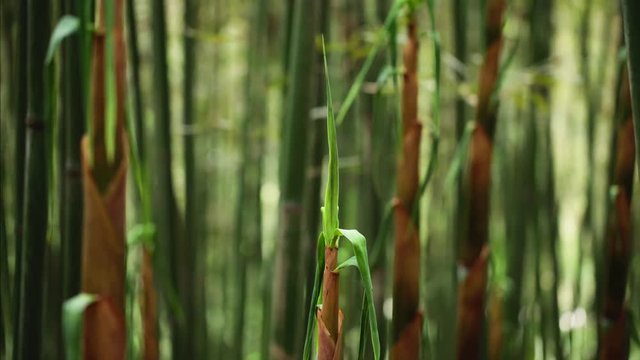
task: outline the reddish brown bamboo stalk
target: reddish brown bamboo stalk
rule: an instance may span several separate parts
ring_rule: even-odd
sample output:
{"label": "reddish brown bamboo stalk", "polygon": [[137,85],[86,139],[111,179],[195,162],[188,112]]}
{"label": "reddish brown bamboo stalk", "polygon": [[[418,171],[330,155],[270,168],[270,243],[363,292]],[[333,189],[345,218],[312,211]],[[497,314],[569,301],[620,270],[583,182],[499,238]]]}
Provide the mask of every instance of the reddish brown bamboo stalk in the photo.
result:
{"label": "reddish brown bamboo stalk", "polygon": [[397,193],[394,210],[395,226],[395,254],[394,271],[392,341],[391,359],[417,359],[420,353],[422,314],[419,308],[420,249],[418,225],[413,215],[413,210],[416,204],[419,184],[418,172],[421,134],[421,125],[418,119],[418,82],[417,69],[419,45],[416,30],[415,15],[410,13],[407,26],[407,40],[403,55],[405,71],[403,80],[402,101],[403,144],[398,166],[397,185]]}
{"label": "reddish brown bamboo stalk", "polygon": [[88,308],[85,313],[84,332],[84,358],[97,359],[122,359],[125,355],[125,329],[124,314],[125,292],[125,213],[126,179],[128,164],[126,142],[124,134],[125,102],[125,59],[123,31],[123,0],[109,0],[114,2],[113,48],[115,72],[116,112],[116,138],[115,155],[113,159],[108,159],[105,138],[105,18],[104,1],[98,0],[96,4],[96,30],[93,43],[92,84],[92,105],[93,111],[91,144],[86,134],[82,142],[83,189],[84,195],[83,234],[82,292],[98,295],[98,301]]}
{"label": "reddish brown bamboo stalk", "polygon": [[143,357],[144,360],[154,360],[159,359],[159,351],[157,333],[157,305],[154,285],[153,266],[153,260],[149,251],[144,249],[143,257],[142,292],[142,309],[144,346]]}
{"label": "reddish brown bamboo stalk", "polygon": [[489,253],[488,242],[488,228],[493,138],[497,116],[498,103],[494,95],[496,89],[502,44],[502,26],[505,0],[489,0],[487,4],[486,33],[487,51],[479,75],[478,105],[476,111],[476,126],[472,134],[468,152],[469,156],[463,186],[463,226],[459,264],[463,271],[464,277],[459,286],[458,303],[457,359],[476,359],[481,357],[481,341],[483,334],[485,295],[487,280],[487,265]]}
{"label": "reddish brown bamboo stalk", "polygon": [[635,147],[633,121],[631,109],[631,99],[627,67],[623,66],[621,82],[619,92],[619,117],[620,121],[617,127],[615,150],[615,163],[612,184],[616,189],[608,215],[608,224],[606,236],[606,286],[604,294],[604,304],[602,312],[600,335],[600,359],[627,359],[629,355],[628,311],[626,306],[625,297],[632,242],[631,215],[631,205],[635,159]]}
{"label": "reddish brown bamboo stalk", "polygon": [[317,316],[318,322],[318,360],[335,360],[342,359],[342,321],[343,317],[342,313],[339,309],[339,273],[334,271],[337,265],[338,255],[338,247],[325,247],[325,265],[323,275],[322,309],[318,310]]}

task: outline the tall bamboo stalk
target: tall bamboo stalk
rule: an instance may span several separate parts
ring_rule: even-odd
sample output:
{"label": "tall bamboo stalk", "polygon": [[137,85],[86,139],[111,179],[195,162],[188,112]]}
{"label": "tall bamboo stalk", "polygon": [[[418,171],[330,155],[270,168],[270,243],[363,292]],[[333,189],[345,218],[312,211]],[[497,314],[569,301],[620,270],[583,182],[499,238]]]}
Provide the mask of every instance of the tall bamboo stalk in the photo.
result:
{"label": "tall bamboo stalk", "polygon": [[[180,308],[185,305],[184,301],[186,294],[184,287],[187,281],[182,281],[188,276],[182,267],[186,250],[180,240],[178,212],[174,191],[171,170],[171,119],[170,96],[168,74],[166,25],[164,0],[153,0],[151,5],[153,31],[152,38],[154,61],[153,76],[154,92],[155,130],[153,174],[153,182],[152,186],[154,194],[155,221],[157,231],[156,266],[165,285],[166,293],[178,295]],[[172,342],[172,353],[174,358],[184,358],[187,345],[186,321],[172,305],[169,316]]]}
{"label": "tall bamboo stalk", "polygon": [[418,223],[413,215],[413,209],[418,198],[420,142],[422,126],[418,118],[418,42],[416,18],[411,7],[407,25],[407,41],[403,53],[405,72],[403,78],[402,101],[402,143],[397,176],[397,194],[394,201],[395,225],[395,249],[393,295],[393,314],[391,339],[392,345],[390,359],[417,359],[420,353],[422,314],[419,308],[420,247]]}
{"label": "tall bamboo stalk", "polygon": [[[145,145],[145,133],[142,95],[140,77],[140,57],[138,47],[138,35],[135,4],[133,0],[127,0],[126,7],[128,57],[130,73],[130,85],[133,109],[134,141],[131,145],[141,177],[141,187],[138,192],[142,205],[142,221],[148,223],[152,221],[152,216],[150,206],[149,191],[144,190],[148,187],[148,172]],[[154,360],[159,358],[157,300],[154,279],[153,256],[150,249],[145,247],[142,252],[142,272],[141,276],[142,286],[140,303],[141,308],[143,341],[142,358],[146,360]]]}
{"label": "tall bamboo stalk", "polygon": [[280,358],[286,356],[299,357],[301,351],[302,317],[298,316],[303,300],[302,287],[300,283],[300,256],[302,233],[303,201],[305,186],[305,165],[307,160],[306,153],[306,143],[312,90],[311,85],[313,73],[312,68],[315,20],[307,15],[309,10],[313,8],[313,2],[309,0],[295,0],[294,5],[294,14],[288,74],[289,73],[283,123],[283,143],[281,147],[280,165],[281,169],[280,186],[281,191],[280,206],[280,232],[277,244],[275,283],[273,292],[272,347],[272,358]]}
{"label": "tall bamboo stalk", "polygon": [[48,197],[48,158],[46,152],[47,135],[49,130],[45,115],[45,98],[46,94],[44,72],[44,61],[49,31],[49,3],[32,0],[28,2],[28,37],[27,66],[29,70],[27,77],[26,139],[23,209],[23,237],[19,246],[21,247],[20,276],[19,280],[20,292],[19,300],[20,304],[17,326],[17,346],[14,350],[14,358],[19,359],[37,359],[40,355],[41,341],[44,251],[46,246]]}
{"label": "tall bamboo stalk", "polygon": [[[82,198],[81,159],[80,143],[84,132],[85,102],[83,79],[84,71],[77,71],[83,68],[82,63],[83,34],[74,34],[64,43],[63,66],[63,74],[64,78],[62,94],[63,102],[63,117],[65,133],[65,145],[64,177],[63,236],[62,242],[63,254],[63,298],[68,298],[78,293],[80,286],[80,276],[82,239],[81,226],[83,209]],[[66,0],[64,12],[81,18],[83,1],[73,0]]]}
{"label": "tall bamboo stalk", "polygon": [[603,301],[601,316],[599,359],[625,359],[629,357],[629,320],[626,302],[626,291],[632,243],[631,203],[633,191],[633,182],[635,163],[635,143],[634,139],[630,87],[627,67],[623,65],[621,69],[621,75],[618,92],[618,106],[615,124],[615,136],[612,154],[613,172],[611,176],[610,195],[611,201],[608,207],[607,231],[605,235],[605,276],[604,287],[602,291]]}
{"label": "tall bamboo stalk", "polygon": [[196,282],[199,278],[197,262],[200,241],[201,237],[198,231],[197,214],[198,205],[197,192],[199,185],[196,179],[195,146],[193,127],[195,123],[194,110],[194,88],[196,81],[196,41],[190,34],[191,29],[197,28],[198,20],[198,0],[186,0],[184,14],[184,29],[183,100],[184,143],[185,187],[185,232],[183,248],[184,248],[184,268],[185,276],[184,291],[181,297],[185,300],[182,304],[185,312],[186,330],[188,334],[184,340],[185,351],[183,355],[188,358],[203,358],[201,349],[196,345],[203,342],[202,335],[199,331],[200,327],[198,325],[203,317],[198,315],[198,310],[205,305],[199,303],[196,288]]}
{"label": "tall bamboo stalk", "polygon": [[[466,70],[465,66],[467,59],[467,18],[467,0],[456,0],[452,2],[453,17],[455,22],[454,31],[454,54],[461,66],[456,73],[456,84],[459,88],[466,80]],[[456,135],[458,139],[462,136],[466,121],[465,117],[466,111],[466,106],[464,98],[460,95],[459,91],[456,91],[456,101],[455,105],[456,117]]]}
{"label": "tall bamboo stalk", "polygon": [[[95,5],[95,31],[93,35],[91,72],[91,100],[92,112],[91,133],[82,140],[83,199],[84,203],[81,291],[99,296],[99,300],[85,311],[84,324],[84,358],[122,358],[125,354],[126,327],[125,322],[125,216],[126,176],[128,167],[127,146],[124,130],[125,117],[126,59],[124,36],[124,0],[117,0],[110,4],[98,0]],[[105,136],[113,125],[114,136],[110,139]],[[106,84],[113,81],[113,91],[108,91]],[[114,150],[111,156],[108,149],[112,146]],[[113,106],[113,112],[108,111]]]}
{"label": "tall bamboo stalk", "polygon": [[[628,49],[628,63],[631,94],[631,100],[634,122],[636,143],[640,141],[640,57],[640,29],[635,22],[640,16],[640,3],[632,0],[622,0],[622,11],[623,17],[626,49]],[[636,161],[640,173],[640,146],[636,146]]]}
{"label": "tall bamboo stalk", "polygon": [[[304,304],[310,304],[314,285],[316,246],[317,236],[319,232],[321,200],[322,166],[326,145],[326,127],[323,114],[322,116],[316,111],[312,117],[309,133],[308,158],[307,185],[304,203],[305,203],[304,228],[306,233],[303,246],[304,255],[307,260],[304,268],[306,288],[306,295]],[[314,59],[315,79],[315,109],[319,108],[327,105],[325,77],[323,69],[323,54],[317,52]],[[318,1],[316,14],[318,21],[318,30],[324,37],[325,41],[328,41],[328,32],[330,20],[329,11],[329,1]],[[311,319],[305,319],[306,324]]]}
{"label": "tall bamboo stalk", "polygon": [[25,149],[26,131],[25,120],[27,113],[27,101],[28,67],[27,62],[28,42],[28,1],[20,1],[19,10],[19,17],[17,33],[16,70],[16,89],[15,144],[16,149],[14,162],[15,166],[14,191],[15,207],[14,211],[15,215],[14,235],[15,262],[13,278],[12,299],[13,350],[15,355],[19,342],[18,322],[21,310],[21,295],[20,290],[22,274],[23,220],[24,181],[25,169]]}
{"label": "tall bamboo stalk", "polygon": [[262,222],[260,191],[262,183],[262,156],[264,149],[264,135],[266,120],[266,98],[267,83],[264,68],[261,64],[267,56],[267,5],[267,0],[261,0],[254,3],[250,14],[251,24],[247,54],[248,69],[245,81],[245,102],[247,111],[244,115],[242,127],[242,162],[240,170],[240,189],[238,195],[236,219],[236,242],[235,246],[236,260],[236,271],[239,281],[239,287],[235,320],[234,341],[235,358],[243,359],[246,312],[247,302],[251,303],[252,298],[248,298],[248,292],[250,284],[248,274],[258,274],[261,264]]}
{"label": "tall bamboo stalk", "polygon": [[484,321],[485,293],[487,281],[489,208],[489,196],[491,180],[491,165],[493,141],[497,117],[498,104],[496,90],[502,43],[502,26],[505,0],[488,0],[487,4],[485,38],[487,48],[485,58],[480,70],[478,91],[478,103],[476,111],[476,125],[471,136],[468,155],[469,156],[463,186],[464,203],[463,208],[463,226],[460,244],[459,265],[463,270],[464,277],[459,285],[458,298],[458,312],[457,359],[476,359],[482,356],[482,345]]}

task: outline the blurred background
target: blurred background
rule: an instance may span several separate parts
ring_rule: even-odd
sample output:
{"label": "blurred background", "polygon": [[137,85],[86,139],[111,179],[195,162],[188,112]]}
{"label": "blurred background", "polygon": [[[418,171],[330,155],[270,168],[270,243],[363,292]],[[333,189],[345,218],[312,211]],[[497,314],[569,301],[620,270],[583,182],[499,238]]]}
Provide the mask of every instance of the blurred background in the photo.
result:
{"label": "blurred background", "polygon": [[[131,149],[126,198],[126,306],[128,358],[141,358],[144,351],[144,314],[139,305],[148,290],[145,269],[153,269],[152,291],[156,292],[159,358],[226,359],[300,358],[315,263],[315,244],[319,232],[326,171],[326,102],[320,35],[324,35],[336,112],[354,84],[359,84],[354,102],[337,128],[340,163],[340,225],[360,230],[367,238],[383,353],[388,349],[393,267],[393,222],[387,221],[394,193],[399,145],[402,50],[406,42],[406,8],[384,27],[393,0],[184,0],[130,0],[126,1],[127,89],[127,132]],[[606,279],[606,240],[622,58],[622,27],[619,3],[601,0],[512,0],[505,9],[499,88],[494,94],[500,103],[493,151],[489,238],[491,256],[486,296],[487,341],[499,343],[501,357],[515,359],[583,359],[596,357]],[[419,120],[423,123],[419,174],[424,177],[436,135],[439,139],[433,176],[419,199],[421,258],[420,302],[424,317],[422,346],[424,358],[455,359],[458,281],[464,270],[458,267],[462,175],[465,161],[466,126],[474,119],[478,96],[478,76],[485,54],[485,1],[435,1],[435,33],[424,1],[415,3],[415,15],[420,45],[418,57]],[[46,170],[40,179],[48,185],[42,274],[42,359],[57,359],[63,355],[62,303],[79,291],[64,280],[80,272],[63,245],[83,216],[69,217],[68,193],[81,185],[68,186],[69,111],[77,102],[64,88],[69,75],[80,70],[69,65],[66,39],[46,69]],[[36,2],[3,0],[0,74],[1,162],[2,359],[14,355],[17,271],[25,154],[24,103],[25,49],[33,39],[25,35],[28,11],[39,11]],[[357,359],[362,291],[357,271],[342,272],[341,304],[344,314],[345,359]],[[631,357],[640,359],[640,285],[639,235],[630,236],[627,300]],[[55,0],[40,17],[42,36],[47,44],[58,19],[79,9],[74,0]],[[640,198],[635,191],[631,207],[633,228],[640,228]],[[440,71],[434,62],[434,39],[441,40]],[[434,121],[433,95],[440,93],[439,122]],[[85,102],[90,90],[83,89],[77,103]],[[360,72],[369,55],[372,60],[368,71]]]}

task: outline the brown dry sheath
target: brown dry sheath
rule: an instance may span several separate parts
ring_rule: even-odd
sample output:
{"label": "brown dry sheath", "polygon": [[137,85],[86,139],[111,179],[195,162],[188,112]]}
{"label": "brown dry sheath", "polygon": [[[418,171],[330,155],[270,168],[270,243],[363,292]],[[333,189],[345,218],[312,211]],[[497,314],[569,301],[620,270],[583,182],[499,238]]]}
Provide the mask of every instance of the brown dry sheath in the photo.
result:
{"label": "brown dry sheath", "polygon": [[342,335],[342,314],[339,309],[339,273],[334,271],[337,266],[338,254],[338,247],[325,247],[325,265],[323,273],[322,309],[317,312],[318,324],[318,347],[319,345],[318,359],[323,360],[342,359]]}
{"label": "brown dry sheath", "polygon": [[403,126],[402,151],[398,166],[397,185],[397,193],[394,210],[395,228],[395,250],[393,296],[392,348],[390,355],[391,359],[417,359],[420,353],[422,317],[419,306],[420,245],[419,240],[418,225],[411,213],[415,206],[419,183],[418,169],[421,133],[421,125],[418,119],[418,85],[417,66],[419,45],[416,30],[415,16],[411,13],[407,26],[407,41],[403,55],[405,71],[403,79],[402,102],[402,120]]}
{"label": "brown dry sheath", "polygon": [[600,332],[600,359],[626,359],[629,355],[629,337],[627,313],[625,297],[632,242],[631,215],[631,205],[633,181],[635,162],[635,147],[633,121],[631,110],[631,100],[627,67],[623,66],[622,77],[619,92],[621,121],[617,128],[613,180],[613,184],[618,188],[609,211],[606,237],[607,277],[602,314],[602,328]]}
{"label": "brown dry sheath", "polygon": [[92,124],[93,134],[91,145],[87,136],[83,138],[81,146],[84,201],[82,265],[82,292],[98,295],[98,300],[85,311],[84,336],[84,358],[97,359],[123,359],[125,354],[125,331],[124,313],[125,291],[125,218],[126,179],[128,165],[126,140],[124,136],[125,94],[125,60],[123,33],[123,0],[115,0],[114,4],[113,55],[114,53],[116,100],[116,150],[114,159],[109,161],[106,154],[105,131],[105,56],[104,1],[96,2],[96,30],[93,43],[92,84]]}
{"label": "brown dry sheath", "polygon": [[464,278],[459,285],[458,304],[457,359],[476,359],[481,357],[484,321],[485,295],[487,280],[487,266],[489,254],[488,237],[489,211],[493,138],[497,117],[497,100],[493,98],[496,90],[502,44],[502,26],[505,4],[505,0],[489,0],[487,4],[486,29],[487,52],[479,74],[478,95],[478,105],[476,111],[476,126],[471,136],[468,155],[468,160],[463,187],[464,226],[462,234],[459,264],[465,273]]}

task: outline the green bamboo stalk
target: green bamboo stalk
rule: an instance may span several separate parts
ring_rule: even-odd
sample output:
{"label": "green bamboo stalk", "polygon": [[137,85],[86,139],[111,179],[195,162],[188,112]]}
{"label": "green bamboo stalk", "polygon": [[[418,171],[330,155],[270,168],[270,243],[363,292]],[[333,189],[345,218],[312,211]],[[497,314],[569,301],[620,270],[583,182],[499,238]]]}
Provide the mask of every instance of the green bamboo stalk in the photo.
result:
{"label": "green bamboo stalk", "polygon": [[179,284],[186,285],[179,273],[181,268],[184,251],[180,239],[178,213],[174,192],[171,170],[171,115],[166,42],[166,33],[165,4],[164,0],[153,0],[151,6],[153,32],[152,39],[154,62],[153,75],[154,93],[155,137],[153,172],[153,206],[159,211],[155,211],[155,222],[157,226],[156,269],[160,274],[158,278],[160,284],[164,283],[165,294],[168,294],[169,304],[177,305],[171,300],[174,293],[180,301],[177,306],[170,306],[169,322],[171,331],[172,351],[173,358],[184,358],[187,350],[186,345],[187,337],[185,319],[181,316],[180,307],[184,305],[182,287],[178,288]]}
{"label": "green bamboo stalk", "polygon": [[15,145],[16,149],[14,162],[15,166],[14,191],[15,206],[14,213],[15,218],[14,233],[15,265],[13,274],[12,303],[13,351],[17,350],[19,336],[18,327],[19,315],[21,310],[20,287],[22,274],[23,220],[24,181],[25,167],[25,148],[26,132],[25,119],[27,112],[27,100],[28,68],[27,63],[28,41],[28,1],[20,1],[19,10],[19,18],[17,34],[16,69],[16,90]]}
{"label": "green bamboo stalk", "polygon": [[[9,340],[12,336],[11,331],[11,312],[12,280],[9,274],[7,235],[5,221],[5,202],[1,200],[0,205],[0,252],[5,255],[1,257],[0,262],[0,349],[0,354],[7,356],[7,351]],[[5,165],[0,167],[0,184],[4,184]]]}
{"label": "green bamboo stalk", "polygon": [[[557,359],[564,359],[563,348],[560,335],[559,322],[558,296],[559,270],[557,250],[558,230],[558,220],[553,163],[554,163],[551,140],[551,114],[549,110],[551,100],[549,85],[534,83],[531,90],[533,97],[540,99],[546,107],[536,107],[532,100],[531,107],[531,113],[534,126],[533,131],[537,131],[535,124],[541,124],[542,137],[540,142],[541,158],[544,165],[541,170],[543,175],[540,183],[536,188],[535,201],[539,208],[537,219],[545,219],[540,224],[536,241],[540,242],[541,254],[537,260],[546,263],[551,263],[552,285],[550,290],[544,290],[539,300],[541,305],[543,322],[542,333],[543,343],[547,349],[545,356],[553,356]],[[534,0],[531,5],[531,18],[529,31],[531,42],[531,65],[539,67],[549,63],[551,54],[551,41],[553,34],[553,24],[552,20],[554,8],[554,0]]]}
{"label": "green bamboo stalk", "polygon": [[[640,18],[640,3],[632,0],[622,0],[622,11],[624,22],[625,43],[628,50],[628,63],[630,82],[632,107],[634,122],[636,143],[640,143],[640,59],[640,27],[637,26],[636,19]],[[636,146],[636,161],[639,173],[640,171],[640,146]]]}
{"label": "green bamboo stalk", "polygon": [[27,64],[29,71],[27,78],[28,86],[27,112],[25,121],[27,138],[26,147],[24,190],[24,236],[21,247],[20,300],[21,305],[17,324],[17,346],[14,350],[15,359],[36,359],[40,357],[41,342],[44,251],[45,250],[47,229],[48,190],[47,134],[48,130],[45,118],[45,92],[44,62],[49,32],[49,3],[40,1],[30,0],[28,4],[28,51]]}
{"label": "green bamboo stalk", "polygon": [[183,49],[184,53],[183,76],[183,112],[184,132],[183,141],[184,145],[185,187],[185,233],[183,246],[185,255],[184,268],[185,276],[184,289],[181,293],[185,314],[185,329],[188,333],[184,340],[184,357],[198,359],[203,358],[196,345],[203,335],[198,332],[201,316],[197,316],[197,310],[204,305],[199,303],[196,294],[195,282],[198,277],[196,273],[198,269],[197,263],[200,235],[198,231],[197,216],[197,190],[200,185],[196,178],[195,145],[193,127],[195,123],[194,110],[194,90],[196,75],[196,41],[189,33],[189,29],[197,29],[198,19],[198,0],[187,0],[184,4],[184,32]]}
{"label": "green bamboo stalk", "polygon": [[236,212],[235,244],[236,270],[239,289],[235,314],[233,341],[236,359],[244,359],[244,344],[246,320],[247,302],[251,305],[254,299],[248,298],[248,274],[258,274],[261,264],[262,220],[260,193],[262,182],[262,156],[264,149],[264,133],[267,111],[265,98],[267,87],[267,78],[262,64],[267,55],[267,6],[267,0],[262,0],[254,3],[251,9],[250,21],[251,25],[247,53],[247,59],[248,69],[245,81],[245,98],[246,110],[242,125],[242,160],[239,179],[240,184]]}
{"label": "green bamboo stalk", "polygon": [[131,78],[131,85],[133,104],[133,116],[135,127],[135,148],[140,165],[144,168],[146,164],[144,135],[144,110],[142,100],[140,73],[140,60],[138,40],[138,34],[135,5],[134,0],[127,0],[126,7],[127,34],[128,56]]}
{"label": "green bamboo stalk", "polygon": [[[452,2],[453,17],[455,25],[454,28],[454,55],[462,66],[466,65],[467,59],[467,23],[468,19],[467,14],[467,0],[456,0]],[[457,139],[460,139],[464,131],[466,119],[466,106],[465,101],[458,91],[456,91],[455,115],[456,119],[456,133]],[[456,84],[459,88],[466,80],[466,68],[462,67],[456,73]]]}
{"label": "green bamboo stalk", "polygon": [[[141,221],[145,224],[153,223],[153,216],[150,203],[148,171],[145,144],[144,110],[140,76],[140,57],[139,52],[137,22],[135,4],[133,0],[127,0],[126,5],[127,39],[130,74],[130,90],[133,108],[132,115],[133,124],[129,127],[131,162],[137,184],[136,188],[141,204]],[[140,305],[141,309],[143,339],[142,358],[146,360],[155,360],[159,357],[158,334],[158,321],[156,288],[154,282],[154,274],[152,250],[146,245],[142,252],[142,270],[141,279],[142,285]]]}
{"label": "green bamboo stalk", "polygon": [[[324,116],[312,116],[309,136],[310,138],[308,149],[309,155],[308,175],[307,180],[308,184],[304,200],[305,206],[304,228],[306,233],[303,246],[306,259],[305,275],[306,291],[305,304],[310,304],[313,289],[315,266],[316,244],[319,227],[321,200],[322,164],[325,152],[325,142],[326,138]],[[324,107],[327,102],[323,68],[323,56],[320,52],[315,55],[315,101],[316,109]],[[316,13],[319,31],[327,41],[330,19],[328,1],[318,1]],[[310,319],[306,318],[304,323],[308,323]]]}
{"label": "green bamboo stalk", "polygon": [[[63,228],[62,250],[63,266],[63,298],[68,298],[78,293],[80,286],[80,279],[82,236],[81,228],[83,207],[82,195],[80,143],[84,132],[85,101],[82,71],[77,70],[83,68],[82,45],[83,36],[79,34],[73,34],[65,41],[63,52],[63,69],[62,110],[65,133],[65,153],[66,157],[63,168],[64,174],[64,199],[62,228]],[[64,5],[64,13],[82,18],[83,2],[78,0],[65,0]]]}
{"label": "green bamboo stalk", "polygon": [[309,0],[297,0],[294,4],[294,17],[293,21],[291,47],[288,73],[290,77],[288,83],[284,110],[283,129],[283,139],[280,158],[281,173],[280,184],[281,193],[280,204],[280,233],[277,245],[275,284],[273,292],[272,349],[288,356],[299,357],[301,350],[302,317],[298,316],[298,312],[301,308],[303,297],[299,273],[299,257],[302,234],[303,201],[305,186],[305,174],[301,169],[306,169],[306,143],[312,90],[311,85],[312,77],[314,40],[313,33],[315,18],[307,16],[314,3]]}

